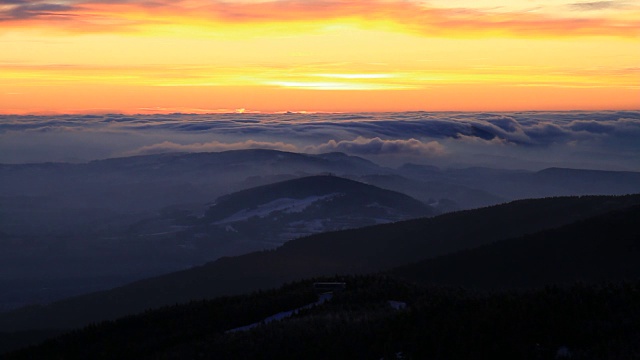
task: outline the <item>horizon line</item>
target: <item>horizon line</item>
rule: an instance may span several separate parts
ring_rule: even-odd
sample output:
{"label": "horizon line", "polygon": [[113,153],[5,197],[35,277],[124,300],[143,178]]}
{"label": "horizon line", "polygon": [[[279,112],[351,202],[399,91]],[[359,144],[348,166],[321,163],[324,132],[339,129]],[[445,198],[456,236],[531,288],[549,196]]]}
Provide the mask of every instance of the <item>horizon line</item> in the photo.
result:
{"label": "horizon line", "polygon": [[[613,108],[591,109],[533,109],[491,110],[487,109],[479,110],[391,110],[387,111],[371,110],[337,111],[315,110],[291,110],[269,111],[238,109],[181,109],[166,109],[167,111],[132,112],[128,111],[110,110],[99,111],[83,110],[66,112],[46,111],[20,112],[3,112],[0,109],[0,116],[59,116],[82,115],[117,115],[138,116],[161,115],[240,115],[244,114],[255,115],[296,115],[333,114],[374,113],[378,114],[389,113],[503,113],[526,112],[607,112],[632,111],[640,111],[640,107],[636,108]],[[154,109],[152,108],[140,108],[143,109]]]}

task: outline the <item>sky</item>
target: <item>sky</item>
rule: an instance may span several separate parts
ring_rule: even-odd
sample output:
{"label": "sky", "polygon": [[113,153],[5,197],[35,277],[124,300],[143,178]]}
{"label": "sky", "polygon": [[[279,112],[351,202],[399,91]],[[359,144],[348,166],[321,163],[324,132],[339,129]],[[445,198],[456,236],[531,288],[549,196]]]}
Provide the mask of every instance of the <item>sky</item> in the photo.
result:
{"label": "sky", "polygon": [[515,0],[511,1],[473,0],[131,0],[0,0],[0,114],[121,114],[300,112],[474,111],[567,110],[640,110],[640,4],[636,1]]}

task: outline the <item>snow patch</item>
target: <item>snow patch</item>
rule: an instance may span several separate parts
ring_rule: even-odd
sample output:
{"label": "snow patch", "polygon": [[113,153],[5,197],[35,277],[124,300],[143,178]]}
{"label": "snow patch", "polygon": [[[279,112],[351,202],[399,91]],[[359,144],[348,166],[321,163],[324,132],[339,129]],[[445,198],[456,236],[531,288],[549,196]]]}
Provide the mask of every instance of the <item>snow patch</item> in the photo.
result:
{"label": "snow patch", "polygon": [[403,310],[407,308],[407,304],[405,302],[399,301],[389,300],[388,303],[394,310]]}
{"label": "snow patch", "polygon": [[253,209],[244,209],[224,219],[213,223],[214,225],[218,225],[247,220],[254,216],[262,218],[266,217],[274,212],[279,211],[286,213],[299,213],[303,211],[314,203],[320,201],[329,199],[340,195],[338,192],[321,196],[313,196],[301,199],[286,198],[282,198],[260,205]]}
{"label": "snow patch", "polygon": [[376,208],[381,209],[385,211],[389,214],[391,214],[395,213],[395,210],[391,207],[382,205],[377,202],[374,202],[367,205],[366,206],[366,207],[371,208]]}
{"label": "snow patch", "polygon": [[292,229],[297,229],[307,233],[320,232],[324,231],[326,227],[323,223],[329,219],[313,219],[306,221],[297,221],[289,223],[289,227]]}
{"label": "snow patch", "polygon": [[262,324],[266,324],[270,323],[274,321],[278,321],[292,316],[296,314],[300,311],[314,307],[332,299],[333,294],[329,293],[325,293],[319,295],[318,301],[295,309],[278,313],[268,317],[259,322],[236,328],[226,331],[227,333],[231,332],[246,331],[254,328]]}

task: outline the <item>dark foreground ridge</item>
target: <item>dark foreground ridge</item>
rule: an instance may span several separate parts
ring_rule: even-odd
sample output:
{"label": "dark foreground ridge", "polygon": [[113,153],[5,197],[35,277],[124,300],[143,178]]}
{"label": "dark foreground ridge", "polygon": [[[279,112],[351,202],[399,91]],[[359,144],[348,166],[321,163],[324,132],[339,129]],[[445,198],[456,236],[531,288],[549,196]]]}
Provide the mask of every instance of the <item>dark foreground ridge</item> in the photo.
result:
{"label": "dark foreground ridge", "polygon": [[443,215],[433,218],[413,220],[358,229],[316,235],[289,242],[276,250],[254,253],[231,258],[226,258],[195,268],[138,282],[111,290],[77,297],[42,306],[31,307],[4,314],[0,318],[0,331],[6,332],[39,329],[69,329],[140,312],[147,309],[195,300],[250,292],[259,289],[274,288],[288,282],[310,277],[340,274],[358,274],[379,272],[430,258],[551,229],[602,214],[640,204],[640,195],[618,197],[600,196],[559,198],[519,201],[492,207]]}
{"label": "dark foreground ridge", "polygon": [[627,280],[631,282],[640,278],[640,212],[640,205],[626,209],[618,210],[560,227],[513,239],[504,240],[477,248],[422,261],[418,263],[394,269],[391,273],[402,278],[425,284],[433,284],[481,289],[525,288],[541,287],[552,284],[563,285],[579,282],[590,283]]}
{"label": "dark foreground ridge", "polygon": [[[465,359],[475,358],[498,359],[633,359],[640,357],[640,282],[612,285],[588,286],[580,285],[564,288],[549,287],[535,291],[480,294],[446,288],[420,287],[382,276],[366,276],[317,279],[299,282],[275,290],[174,306],[84,328],[31,348],[7,355],[6,360],[37,359],[339,359]],[[327,301],[300,311],[291,317],[261,325],[245,331],[226,331],[258,321],[278,312],[298,308],[315,300],[312,286],[314,281],[344,281],[347,287]]]}

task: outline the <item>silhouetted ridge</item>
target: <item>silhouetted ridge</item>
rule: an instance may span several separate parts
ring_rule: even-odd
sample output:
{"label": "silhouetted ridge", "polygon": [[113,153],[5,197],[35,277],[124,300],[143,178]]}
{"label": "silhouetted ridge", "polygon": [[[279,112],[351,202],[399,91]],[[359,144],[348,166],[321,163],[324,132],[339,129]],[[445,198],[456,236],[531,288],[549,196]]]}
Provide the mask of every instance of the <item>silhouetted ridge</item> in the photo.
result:
{"label": "silhouetted ridge", "polygon": [[54,303],[44,307],[33,307],[0,315],[0,331],[36,329],[41,327],[70,328],[142,311],[146,309],[198,299],[243,293],[254,290],[276,287],[286,282],[313,276],[378,272],[425,259],[558,227],[612,211],[640,204],[640,195],[614,197],[608,196],[592,196],[518,201],[507,204],[443,215],[433,218],[413,220],[364,228],[315,235],[289,242],[277,250],[254,253],[231,258],[223,258],[203,266],[134,283],[105,292],[90,294]]}
{"label": "silhouetted ridge", "polygon": [[558,168],[547,168],[533,174],[532,180],[546,187],[551,191],[578,194],[603,194],[607,193],[618,194],[626,194],[637,193],[640,189],[640,172],[622,171],[614,171],[579,169]]}
{"label": "silhouetted ridge", "polygon": [[640,279],[640,210],[640,206],[633,207],[604,214],[557,228],[518,238],[505,240],[473,249],[419,262],[393,270],[392,274],[421,283],[484,288],[515,288],[543,286],[550,284],[571,284],[577,282],[587,283],[628,280],[633,281]]}
{"label": "silhouetted ridge", "polygon": [[606,177],[626,176],[640,176],[640,172],[628,171],[597,170],[591,169],[577,169],[569,168],[551,167],[535,172],[538,174],[559,174],[580,175],[587,174],[594,175],[598,175]]}
{"label": "silhouetted ridge", "polygon": [[[343,276],[306,280],[268,291],[172,306],[76,330],[39,345],[7,355],[3,358],[14,360],[49,359],[81,360],[88,359],[194,359],[229,360],[313,359],[521,359],[526,360],[574,358],[581,359],[637,359],[640,329],[636,326],[640,320],[640,281],[618,285],[587,286],[581,285],[564,288],[549,287],[535,291],[480,294],[457,289],[417,286],[383,276]],[[346,287],[320,304],[312,291],[313,281],[345,281]],[[280,312],[279,320],[241,331],[227,331],[249,324],[253,324]],[[314,303],[288,317],[284,313]]]}

